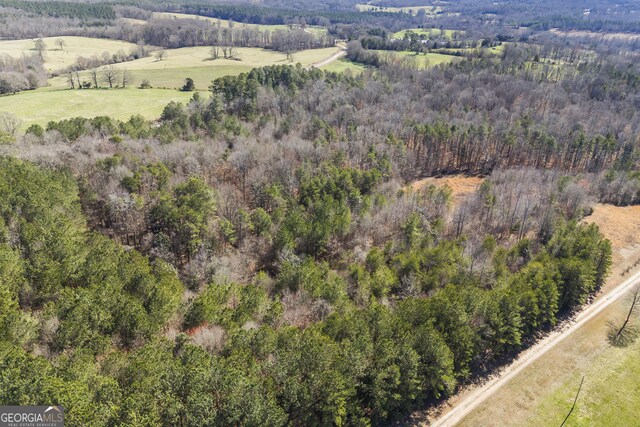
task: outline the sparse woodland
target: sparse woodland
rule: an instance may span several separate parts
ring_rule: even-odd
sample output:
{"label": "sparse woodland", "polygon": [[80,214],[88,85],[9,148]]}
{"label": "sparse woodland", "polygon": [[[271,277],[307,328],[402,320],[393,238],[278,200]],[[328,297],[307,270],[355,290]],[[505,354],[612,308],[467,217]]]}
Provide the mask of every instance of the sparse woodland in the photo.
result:
{"label": "sparse woodland", "polygon": [[[358,76],[280,64],[213,80],[208,95],[195,92],[189,104],[169,103],[157,122],[134,116],[123,122],[108,117],[76,118],[29,127],[24,136],[12,132],[0,148],[0,404],[60,403],[65,408],[68,425],[194,426],[213,425],[386,425],[454,393],[459,385],[475,379],[511,357],[588,300],[605,282],[611,262],[611,246],[595,226],[580,221],[597,201],[624,205],[639,203],[640,70],[635,56],[582,50],[562,46],[509,43],[501,53],[474,56],[423,71],[401,63],[382,63]],[[455,204],[451,188],[428,185],[412,191],[407,184],[424,177],[464,174],[484,177],[476,193]],[[362,42],[351,42],[348,55],[363,55]]]}

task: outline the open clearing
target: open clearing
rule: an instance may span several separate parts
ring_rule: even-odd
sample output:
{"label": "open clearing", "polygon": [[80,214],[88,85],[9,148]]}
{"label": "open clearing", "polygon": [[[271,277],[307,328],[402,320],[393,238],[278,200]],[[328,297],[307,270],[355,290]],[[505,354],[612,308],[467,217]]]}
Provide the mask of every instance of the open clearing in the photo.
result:
{"label": "open clearing", "polygon": [[[54,72],[74,64],[79,56],[90,57],[93,55],[100,56],[106,51],[111,55],[122,49],[126,54],[136,48],[135,44],[117,40],[69,36],[62,36],[60,37],[53,37],[43,38],[47,48],[45,55],[45,68],[50,72]],[[23,55],[30,55],[38,53],[34,50],[34,39],[24,39],[20,40],[4,40],[0,41],[0,54],[7,54],[13,57],[19,57]],[[64,40],[64,47],[62,51],[56,43],[57,40]]]}
{"label": "open clearing", "polygon": [[415,65],[419,68],[426,68],[448,63],[461,61],[464,58],[457,56],[449,55],[438,53],[431,53],[433,52],[417,54],[413,52],[401,51],[401,52],[381,50],[374,51],[383,57],[386,56],[395,56],[400,59],[405,59],[409,61],[415,61]]}
{"label": "open clearing", "polygon": [[[544,398],[531,418],[525,421],[525,425],[560,425],[573,402],[580,381],[583,375],[585,380],[575,409],[565,426],[629,426],[638,425],[638,409],[640,389],[640,365],[637,360],[640,349],[640,339],[626,348],[609,347],[602,350],[589,365],[569,376],[555,391]],[[624,317],[624,308],[617,317]]]}
{"label": "open clearing", "polygon": [[[612,320],[618,323],[628,309],[625,293],[618,299],[520,371],[510,380],[504,381],[493,389],[491,394],[459,422],[460,426],[484,426],[495,425],[497,419],[501,426],[525,426],[560,425],[571,406],[581,379],[585,375],[585,381],[574,412],[565,426],[618,426],[637,425],[637,410],[639,403],[640,365],[636,362],[640,341],[626,348],[611,348],[606,339],[607,323]],[[597,205],[586,221],[597,223],[602,231],[612,242],[615,263],[602,295],[597,298],[595,304],[611,301],[611,290],[639,271],[634,265],[640,258],[640,207],[617,207],[609,205]],[[476,389],[472,388],[449,400],[449,405],[456,408]],[[441,425],[454,425],[453,421]],[[631,271],[625,274],[628,267],[632,267]]]}
{"label": "open clearing", "polygon": [[474,193],[479,188],[483,181],[483,178],[473,176],[455,175],[437,178],[434,177],[426,178],[412,182],[406,188],[414,191],[418,191],[424,187],[430,185],[434,185],[438,187],[447,185],[451,188],[453,197],[452,204],[453,207],[459,206],[465,198]]}
{"label": "open clearing", "polygon": [[358,74],[363,72],[368,68],[361,64],[355,63],[345,58],[341,58],[328,64],[320,67],[321,69],[332,72],[344,72],[348,70],[354,74]]}
{"label": "open clearing", "polygon": [[[166,50],[167,58],[161,61],[152,56],[115,65],[121,69],[127,69],[131,74],[134,85],[139,85],[142,80],[148,79],[153,87],[176,89],[180,88],[188,77],[193,79],[197,89],[207,90],[213,79],[228,75],[235,75],[249,71],[254,68],[271,65],[284,65],[300,63],[304,66],[308,66],[326,59],[340,51],[337,47],[301,51],[293,54],[293,62],[289,61],[284,53],[258,48],[238,48],[234,49],[236,59],[226,59],[220,58],[212,61],[209,47],[190,47]],[[64,76],[51,80],[50,85],[54,88],[67,88],[67,82]],[[80,77],[86,81],[90,80],[89,72],[83,72]]]}
{"label": "open clearing", "polygon": [[554,34],[559,36],[570,37],[583,37],[595,39],[608,40],[616,40],[635,41],[640,40],[640,34],[619,32],[617,33],[613,32],[609,33],[610,32],[605,33],[589,31],[578,30],[564,31],[557,29],[551,29],[550,32]]}
{"label": "open clearing", "polygon": [[597,204],[594,208],[593,213],[585,219],[585,221],[597,224],[604,235],[611,241],[613,250],[613,262],[623,260],[630,249],[640,245],[640,206],[635,206],[619,207],[607,204]]}
{"label": "open clearing", "polygon": [[415,6],[393,7],[380,6],[373,4],[357,4],[356,7],[359,12],[376,12],[399,13],[408,13],[414,16],[416,16],[420,11],[424,11],[426,16],[432,16],[442,11],[442,8],[438,6],[432,6],[428,5],[422,6]]}
{"label": "open clearing", "polygon": [[274,31],[278,29],[283,30],[287,30],[290,28],[286,25],[267,25],[247,24],[221,19],[191,14],[164,12],[154,12],[151,19],[189,19],[202,20],[210,22],[214,25],[220,25],[221,28],[240,28],[244,27],[260,29],[261,31],[267,30]]}
{"label": "open clearing", "polygon": [[419,35],[427,36],[425,37],[429,38],[437,38],[441,37],[449,39],[452,39],[454,35],[457,31],[448,29],[428,28],[413,28],[411,29],[407,29],[394,33],[392,37],[398,39],[403,39],[406,33],[410,31]]}
{"label": "open clearing", "polygon": [[171,101],[187,102],[194,93],[157,89],[140,89],[128,88],[127,89],[97,90],[30,91],[8,96],[0,97],[0,112],[9,112],[15,115],[23,121],[21,128],[24,129],[30,125],[35,123],[43,125],[50,121],[55,121],[80,116],[88,118],[105,115],[118,119],[125,120],[135,114],[139,114],[148,119],[155,119],[159,117],[164,107]]}
{"label": "open clearing", "polygon": [[[259,67],[277,64],[291,64],[283,53],[257,48],[239,48],[235,50],[238,60],[223,59],[211,60],[209,47],[193,47],[167,50],[167,59],[159,61],[154,56],[115,65],[130,72],[132,79],[129,87],[125,89],[81,90],[67,90],[68,84],[65,77],[50,78],[50,86],[9,96],[0,97],[0,111],[10,112],[23,121],[23,129],[34,123],[45,124],[49,121],[81,116],[88,117],[107,115],[120,119],[127,119],[134,114],[140,114],[149,119],[157,118],[166,104],[172,101],[187,101],[193,94],[188,92],[179,92],[175,90],[183,85],[187,77],[192,78],[198,90],[207,90],[213,79],[227,75],[235,75]],[[307,66],[326,60],[341,50],[337,47],[308,50],[294,53],[294,62]],[[141,90],[136,88],[143,79],[148,79],[155,89]],[[81,80],[90,81],[89,71],[80,72]],[[344,67],[352,67],[349,63]]]}
{"label": "open clearing", "polygon": [[[288,25],[264,25],[244,23],[209,17],[191,14],[163,12],[156,12],[152,15],[152,19],[188,19],[203,20],[211,22],[214,25],[220,25],[220,28],[233,28],[237,29],[242,28],[250,28],[257,29],[261,31],[267,31],[283,30],[287,31],[292,28]],[[327,32],[326,28],[309,26],[304,30],[316,34],[324,34]]]}

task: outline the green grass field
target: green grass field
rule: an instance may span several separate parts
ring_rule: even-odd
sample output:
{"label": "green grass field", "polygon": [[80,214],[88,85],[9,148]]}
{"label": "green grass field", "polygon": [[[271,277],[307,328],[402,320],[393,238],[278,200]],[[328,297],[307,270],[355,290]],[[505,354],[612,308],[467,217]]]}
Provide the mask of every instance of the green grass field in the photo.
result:
{"label": "green grass field", "polygon": [[376,50],[377,53],[383,56],[388,55],[395,56],[399,58],[405,58],[409,61],[415,61],[415,62],[419,68],[426,68],[448,63],[460,61],[464,58],[461,57],[429,52],[430,53],[416,55],[414,52],[399,52],[380,50]]}
{"label": "green grass field", "polygon": [[45,91],[39,90],[24,92],[14,95],[0,97],[0,112],[8,112],[13,114],[23,121],[21,128],[24,129],[34,123],[44,125],[51,120],[55,121],[80,116],[89,118],[104,115],[123,120],[128,119],[131,115],[139,114],[149,119],[155,119],[159,117],[165,105],[172,101],[187,102],[194,93],[188,92],[181,92],[173,90],[128,88],[126,89],[100,90],[71,90]]}
{"label": "green grass field", "polygon": [[[167,58],[161,61],[153,56],[115,65],[121,69],[128,69],[133,79],[133,85],[138,85],[145,79],[149,80],[153,87],[176,89],[181,87],[187,77],[192,78],[198,89],[206,90],[213,79],[226,75],[235,75],[249,71],[253,68],[277,64],[292,64],[283,53],[270,50],[255,48],[240,48],[234,49],[237,60],[223,59],[211,60],[210,47],[190,47],[166,50]],[[337,52],[338,48],[332,48],[307,50],[294,53],[293,58],[293,64],[300,63],[305,67],[325,59]],[[50,89],[59,89],[68,87],[66,78],[59,77],[50,80]],[[89,72],[83,72],[80,77],[86,81],[90,80]]]}
{"label": "green grass field", "polygon": [[[116,40],[69,36],[63,36],[59,37],[53,37],[43,38],[46,44],[47,49],[45,53],[45,68],[52,72],[62,69],[75,63],[79,56],[89,57],[93,55],[99,56],[106,52],[112,54],[122,50],[127,53],[136,48],[136,44]],[[22,40],[4,40],[0,41],[0,54],[6,54],[15,57],[37,53],[34,49],[34,39],[24,39]],[[60,39],[65,43],[62,51],[55,42]]]}
{"label": "green grass field", "polygon": [[585,378],[575,409],[564,426],[632,426],[639,425],[640,391],[640,365],[638,356],[640,352],[640,340],[625,348],[609,347],[602,352],[588,370],[572,376],[558,389],[543,400],[537,409],[537,413],[529,422],[530,426],[543,425],[560,425],[566,416],[573,402],[583,374]]}
{"label": "green grass field", "polygon": [[[185,79],[189,77],[193,79],[197,89],[206,91],[213,79],[226,75],[236,75],[256,67],[277,64],[291,64],[282,53],[263,49],[251,48],[236,48],[237,56],[241,61],[220,59],[211,61],[208,48],[202,47],[168,50],[166,60],[158,61],[154,56],[116,65],[120,68],[125,68],[130,71],[133,80],[126,89],[82,90],[67,90],[68,84],[65,77],[50,78],[50,85],[36,90],[0,98],[0,110],[12,113],[23,121],[23,129],[34,123],[45,124],[49,121],[79,116],[88,117],[107,115],[120,119],[126,119],[134,114],[140,114],[149,119],[157,118],[166,104],[173,100],[186,102],[193,94],[179,92],[175,90],[183,85]],[[294,62],[308,66],[332,56],[339,48],[329,48],[303,51],[294,54]],[[141,90],[136,88],[143,79],[149,79],[154,89]],[[90,81],[89,72],[81,72],[82,81]],[[343,68],[359,69],[356,64],[345,64]]]}
{"label": "green grass field", "polygon": [[[178,89],[184,84],[184,80],[188,77],[192,79],[198,89],[206,90],[214,79],[228,75],[235,75],[249,71],[254,68],[280,64],[285,65],[299,63],[306,67],[330,57],[339,50],[335,47],[323,49],[312,49],[298,52],[293,55],[293,63],[288,60],[285,54],[271,50],[254,48],[238,48],[234,50],[237,60],[229,59],[211,59],[210,47],[188,47],[167,50],[167,58],[160,61],[153,56],[115,65],[121,69],[127,69],[131,75],[133,85],[138,85],[146,78],[154,88]],[[50,80],[50,89],[59,89],[68,87],[66,78],[58,77]],[[90,81],[89,71],[80,74],[82,80]]]}
{"label": "green grass field", "polygon": [[454,35],[458,31],[448,29],[428,28],[414,28],[402,30],[393,34],[393,38],[403,39],[406,32],[411,31],[419,35],[423,35],[435,38],[439,37],[443,37],[447,39],[452,39]]}
{"label": "green grass field", "polygon": [[361,64],[355,63],[347,59],[342,58],[320,68],[324,70],[332,72],[344,72],[348,70],[355,74],[363,72],[367,67]]}

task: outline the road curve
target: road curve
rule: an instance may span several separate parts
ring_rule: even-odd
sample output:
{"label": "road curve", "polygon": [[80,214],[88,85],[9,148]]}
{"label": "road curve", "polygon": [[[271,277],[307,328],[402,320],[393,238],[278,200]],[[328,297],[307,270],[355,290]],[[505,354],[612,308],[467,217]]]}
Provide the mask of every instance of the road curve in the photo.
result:
{"label": "road curve", "polygon": [[622,297],[640,281],[640,272],[637,272],[611,291],[597,299],[577,315],[573,323],[566,329],[553,332],[520,355],[515,361],[496,376],[463,397],[451,410],[432,422],[430,426],[451,427],[460,422],[481,403],[488,398],[495,392],[548,351],[574,332],[579,329],[613,303]]}
{"label": "road curve", "polygon": [[307,68],[320,68],[329,64],[346,55],[346,51],[341,46],[341,50],[335,53],[331,56],[330,57],[318,62],[312,64]]}

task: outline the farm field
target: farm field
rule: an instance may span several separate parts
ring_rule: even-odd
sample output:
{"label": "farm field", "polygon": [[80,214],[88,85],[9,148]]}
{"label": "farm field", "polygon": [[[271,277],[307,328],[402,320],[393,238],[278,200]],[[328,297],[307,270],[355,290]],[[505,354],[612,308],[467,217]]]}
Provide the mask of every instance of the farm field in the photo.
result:
{"label": "farm field", "polygon": [[368,68],[361,64],[355,63],[345,58],[341,58],[341,59],[334,61],[327,65],[319,68],[327,71],[334,72],[343,72],[349,70],[354,74],[363,72]]}
{"label": "farm field", "polygon": [[417,66],[420,68],[426,68],[448,63],[460,61],[464,58],[461,57],[430,52],[428,53],[415,55],[417,54],[413,52],[405,52],[407,51],[400,52],[377,50],[376,52],[382,56],[387,55],[397,56],[399,58],[407,58],[412,61],[416,61]]}
{"label": "farm field", "polygon": [[[221,28],[241,28],[245,27],[257,29],[261,31],[270,30],[268,31],[283,30],[287,31],[291,28],[287,25],[266,25],[252,24],[237,22],[232,22],[228,20],[221,19],[197,15],[191,14],[164,12],[156,12],[152,15],[152,19],[188,19],[205,20],[210,22],[214,25],[218,25],[219,22]],[[322,34],[326,33],[326,29],[321,27],[307,27],[306,31],[318,34]]]}
{"label": "farm field", "polygon": [[[119,68],[128,70],[133,78],[133,85],[139,85],[142,80],[147,79],[154,88],[163,88],[178,89],[183,85],[186,78],[192,78],[198,89],[206,90],[213,79],[227,75],[235,75],[249,71],[254,68],[270,65],[291,64],[284,53],[258,48],[234,48],[235,55],[238,60],[220,58],[212,61],[209,47],[190,47],[166,50],[166,59],[159,60],[152,56],[115,65]],[[328,58],[340,49],[334,48],[315,49],[298,52],[293,55],[293,63],[300,63],[305,67]],[[67,81],[63,76],[51,80],[50,84],[51,88],[59,89],[67,87]],[[89,72],[82,72],[80,78],[89,81]]]}
{"label": "farm field", "polygon": [[530,426],[541,425],[560,425],[574,400],[578,385],[584,374],[585,378],[574,412],[564,425],[569,426],[628,426],[637,425],[640,387],[640,367],[637,356],[640,351],[640,340],[627,347],[623,348],[609,347],[602,351],[585,371],[574,373],[554,392],[545,398],[538,407],[532,417],[525,423]]}
{"label": "farm field", "polygon": [[461,31],[457,31],[448,29],[430,28],[413,28],[399,31],[393,34],[393,38],[402,39],[406,33],[410,31],[415,33],[419,35],[423,35],[436,38],[437,37],[442,37],[450,39],[453,38],[454,34]]}
{"label": "farm field", "polygon": [[105,115],[118,119],[127,120],[131,115],[139,114],[148,119],[154,119],[159,117],[165,105],[172,101],[187,102],[194,93],[188,92],[181,92],[173,90],[128,88],[108,90],[71,90],[43,91],[39,90],[20,93],[15,95],[0,97],[0,111],[6,111],[10,112],[22,120],[22,130],[26,129],[30,124],[39,124],[44,125],[51,120],[55,121],[80,116],[89,118],[97,116]]}
{"label": "farm field", "polygon": [[407,13],[411,14],[415,16],[422,10],[424,10],[427,16],[436,14],[442,11],[442,8],[438,6],[432,6],[428,5],[422,6],[389,7],[380,6],[373,4],[357,4],[356,7],[360,12],[378,12],[401,13]]}
{"label": "farm field", "polygon": [[[113,54],[121,50],[127,53],[136,48],[135,44],[117,40],[70,36],[63,36],[59,37],[53,37],[43,38],[47,48],[45,55],[45,68],[51,73],[69,66],[76,62],[77,58],[81,56],[88,57],[94,55],[99,56],[106,52]],[[0,54],[5,54],[15,57],[19,57],[23,55],[31,55],[37,53],[34,49],[34,39],[24,39],[20,40],[4,40],[0,41]],[[62,51],[56,43],[57,40],[64,40],[64,46]]]}
{"label": "farm field", "polygon": [[[257,48],[236,48],[237,56],[241,61],[225,59],[211,60],[208,47],[196,47],[167,50],[167,59],[159,61],[153,56],[116,65],[120,68],[129,70],[132,81],[127,89],[95,90],[67,90],[68,84],[65,77],[57,77],[50,79],[49,86],[26,92],[0,98],[0,111],[9,111],[23,121],[23,129],[34,123],[45,124],[49,121],[79,116],[90,117],[101,115],[107,115],[124,120],[134,114],[140,114],[149,119],[157,118],[166,104],[172,101],[188,101],[192,94],[175,90],[183,85],[186,78],[192,78],[198,90],[207,90],[213,79],[226,75],[236,75],[242,72],[247,72],[256,67],[277,64],[290,64],[283,53]],[[337,52],[339,48],[328,48],[303,51],[294,54],[294,62],[309,66],[330,57]],[[349,68],[356,71],[365,68],[348,62],[340,65],[332,71]],[[148,79],[154,89],[141,90],[137,88],[143,79]],[[90,81],[89,71],[80,73],[81,80]],[[336,67],[334,62],[326,67]]]}

